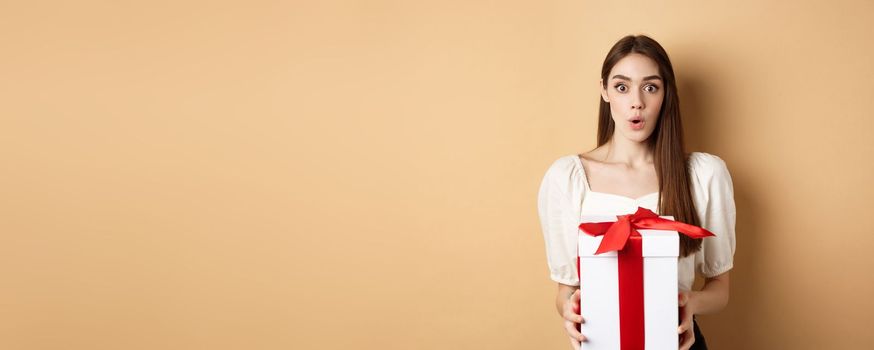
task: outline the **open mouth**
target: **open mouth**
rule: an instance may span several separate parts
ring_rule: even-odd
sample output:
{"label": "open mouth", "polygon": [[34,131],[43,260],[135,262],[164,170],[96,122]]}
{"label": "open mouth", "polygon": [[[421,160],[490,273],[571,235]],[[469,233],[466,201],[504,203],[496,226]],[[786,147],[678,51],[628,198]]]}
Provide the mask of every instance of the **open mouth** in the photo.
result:
{"label": "open mouth", "polygon": [[645,122],[642,118],[638,117],[632,118],[634,119],[629,120],[629,127],[633,130],[640,130],[644,128]]}

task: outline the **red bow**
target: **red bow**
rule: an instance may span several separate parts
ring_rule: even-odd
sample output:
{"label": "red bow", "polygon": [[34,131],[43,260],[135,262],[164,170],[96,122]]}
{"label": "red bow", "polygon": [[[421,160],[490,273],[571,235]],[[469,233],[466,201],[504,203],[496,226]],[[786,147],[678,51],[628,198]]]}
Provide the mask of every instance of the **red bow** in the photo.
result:
{"label": "red bow", "polygon": [[676,231],[692,238],[702,238],[710,236],[715,236],[712,232],[697,226],[662,218],[653,212],[643,207],[638,207],[637,213],[617,216],[617,221],[613,222],[583,223],[579,225],[580,229],[590,236],[604,236],[595,254],[599,254],[611,251],[618,251],[624,248],[629,237],[634,236],[640,236],[639,232],[635,229],[652,229]]}

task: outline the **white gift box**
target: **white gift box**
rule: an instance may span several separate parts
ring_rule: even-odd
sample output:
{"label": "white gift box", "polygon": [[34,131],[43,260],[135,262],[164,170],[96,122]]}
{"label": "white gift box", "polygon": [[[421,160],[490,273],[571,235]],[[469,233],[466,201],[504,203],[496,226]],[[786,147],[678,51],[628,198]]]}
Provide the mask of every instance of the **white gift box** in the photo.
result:
{"label": "white gift box", "polygon": [[[643,278],[643,319],[644,330],[643,339],[646,350],[676,350],[678,346],[678,272],[679,236],[677,231],[644,229],[637,229],[642,240]],[[581,306],[581,313],[586,321],[581,326],[581,333],[587,337],[587,342],[583,343],[583,348],[593,350],[608,350],[629,349],[628,343],[621,347],[619,272],[619,259],[617,250],[595,255],[604,236],[593,237],[580,230],[579,235],[578,246]],[[582,216],[581,223],[618,221],[616,216]],[[673,216],[659,216],[663,218],[673,220]],[[638,337],[639,335],[625,335]]]}

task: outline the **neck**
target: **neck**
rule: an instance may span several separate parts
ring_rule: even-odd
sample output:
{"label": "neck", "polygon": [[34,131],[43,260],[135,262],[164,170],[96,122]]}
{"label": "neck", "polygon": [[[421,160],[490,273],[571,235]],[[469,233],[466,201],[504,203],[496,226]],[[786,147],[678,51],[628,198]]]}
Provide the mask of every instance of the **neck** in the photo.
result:
{"label": "neck", "polygon": [[638,142],[621,137],[617,137],[615,136],[604,146],[607,146],[607,155],[603,161],[611,163],[617,163],[624,164],[630,168],[637,168],[647,166],[653,163],[653,155],[646,142]]}

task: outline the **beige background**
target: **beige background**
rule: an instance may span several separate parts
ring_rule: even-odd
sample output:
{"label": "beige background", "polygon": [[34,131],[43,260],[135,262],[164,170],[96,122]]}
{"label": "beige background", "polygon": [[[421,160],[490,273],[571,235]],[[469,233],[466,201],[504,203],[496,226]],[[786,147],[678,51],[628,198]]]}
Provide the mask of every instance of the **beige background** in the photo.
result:
{"label": "beige background", "polygon": [[405,349],[565,349],[568,343],[552,305],[556,285],[548,277],[535,196],[543,172],[555,158],[594,148],[598,75],[604,55],[615,41],[627,33],[647,33],[666,46],[677,73],[690,150],[714,153],[726,160],[734,180],[738,210],[736,263],[728,309],[700,319],[712,349],[793,349],[854,348],[873,342],[874,248],[870,218],[874,171],[874,42],[872,1],[831,1],[826,4],[673,1],[616,5],[603,1],[482,1],[138,2],[21,2],[0,4],[0,349]]}

